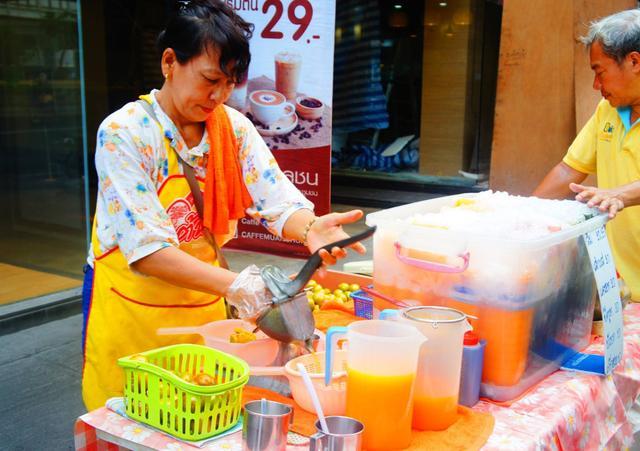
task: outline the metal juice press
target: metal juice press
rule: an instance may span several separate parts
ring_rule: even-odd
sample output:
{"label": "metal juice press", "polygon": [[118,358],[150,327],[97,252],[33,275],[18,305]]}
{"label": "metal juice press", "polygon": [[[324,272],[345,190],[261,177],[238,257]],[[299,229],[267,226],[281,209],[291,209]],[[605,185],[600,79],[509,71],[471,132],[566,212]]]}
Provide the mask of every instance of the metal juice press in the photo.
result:
{"label": "metal juice press", "polygon": [[303,289],[322,263],[319,253],[322,249],[329,251],[335,247],[344,247],[363,240],[371,236],[376,230],[375,226],[348,238],[331,243],[320,248],[311,255],[295,278],[291,279],[279,267],[271,265],[266,266],[261,269],[261,275],[267,287],[273,295],[271,306],[256,319],[256,326],[270,337],[285,343],[290,343],[294,342],[303,343],[307,349],[311,349],[314,337],[315,322]]}

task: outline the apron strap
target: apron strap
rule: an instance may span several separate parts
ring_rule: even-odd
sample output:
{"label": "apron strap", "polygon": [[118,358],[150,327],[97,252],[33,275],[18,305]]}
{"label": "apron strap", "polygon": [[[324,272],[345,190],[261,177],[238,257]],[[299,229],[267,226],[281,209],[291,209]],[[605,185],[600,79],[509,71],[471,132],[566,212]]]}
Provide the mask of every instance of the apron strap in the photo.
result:
{"label": "apron strap", "polygon": [[[193,196],[196,209],[201,220],[203,219],[203,206],[204,204],[202,192],[200,188],[193,169],[189,164],[184,161],[178,152],[174,149],[176,155],[188,183]],[[208,242],[212,245],[215,251],[219,266],[225,269],[229,269],[228,263],[216,241],[215,238],[207,228],[203,226],[203,233]],[[155,122],[160,125],[156,115],[151,105],[146,101],[141,99],[136,101]]]}

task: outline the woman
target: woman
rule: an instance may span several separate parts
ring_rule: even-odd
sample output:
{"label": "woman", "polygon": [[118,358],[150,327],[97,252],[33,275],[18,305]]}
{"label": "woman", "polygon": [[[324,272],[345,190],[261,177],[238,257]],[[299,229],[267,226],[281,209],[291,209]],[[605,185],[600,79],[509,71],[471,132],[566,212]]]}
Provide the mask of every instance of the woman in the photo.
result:
{"label": "woman", "polygon": [[[361,210],[315,217],[312,204],[286,179],[252,124],[242,114],[223,105],[239,79],[246,73],[250,59],[248,43],[253,29],[220,0],[195,0],[179,2],[181,7],[158,38],[164,84],[137,102],[129,103],[106,118],[99,128],[96,158],[99,189],[83,297],[84,332],[83,399],[89,411],[103,405],[108,398],[122,393],[123,379],[116,362],[119,357],[170,344],[195,340],[195,336],[157,336],[157,328],[200,324],[226,318],[223,297],[245,317],[253,316],[270,296],[254,265],[237,274],[219,266],[216,250],[233,236],[238,219],[249,213],[276,235],[304,242],[310,251],[347,236],[340,225],[356,221],[362,217]],[[193,172],[203,193],[203,220],[197,211],[199,193],[190,189],[189,180]],[[344,249],[321,253],[325,264],[332,264],[347,254]],[[351,247],[362,254],[364,247],[359,243]]]}

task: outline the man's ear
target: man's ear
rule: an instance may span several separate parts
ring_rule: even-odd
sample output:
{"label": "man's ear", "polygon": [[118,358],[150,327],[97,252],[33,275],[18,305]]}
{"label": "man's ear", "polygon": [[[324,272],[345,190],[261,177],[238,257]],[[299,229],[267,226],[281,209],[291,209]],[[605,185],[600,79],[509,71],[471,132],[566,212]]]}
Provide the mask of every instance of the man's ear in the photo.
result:
{"label": "man's ear", "polygon": [[627,59],[631,65],[632,70],[635,72],[640,73],[640,52],[634,51],[633,51],[628,54],[627,55]]}

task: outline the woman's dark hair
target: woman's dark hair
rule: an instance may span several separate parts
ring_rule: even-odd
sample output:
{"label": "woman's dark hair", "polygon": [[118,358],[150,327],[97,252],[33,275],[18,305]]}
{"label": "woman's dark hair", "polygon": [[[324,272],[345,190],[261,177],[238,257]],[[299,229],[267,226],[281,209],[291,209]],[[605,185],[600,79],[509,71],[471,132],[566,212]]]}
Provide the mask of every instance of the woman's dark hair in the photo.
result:
{"label": "woman's dark hair", "polygon": [[157,39],[157,47],[161,55],[167,47],[173,49],[179,63],[184,64],[204,51],[215,49],[219,51],[220,57],[220,68],[224,74],[231,78],[237,83],[243,81],[246,76],[251,57],[249,47],[249,41],[252,35],[254,26],[246,22],[238,15],[222,0],[184,0],[175,2],[175,11],[170,18],[165,29],[160,33]]}

